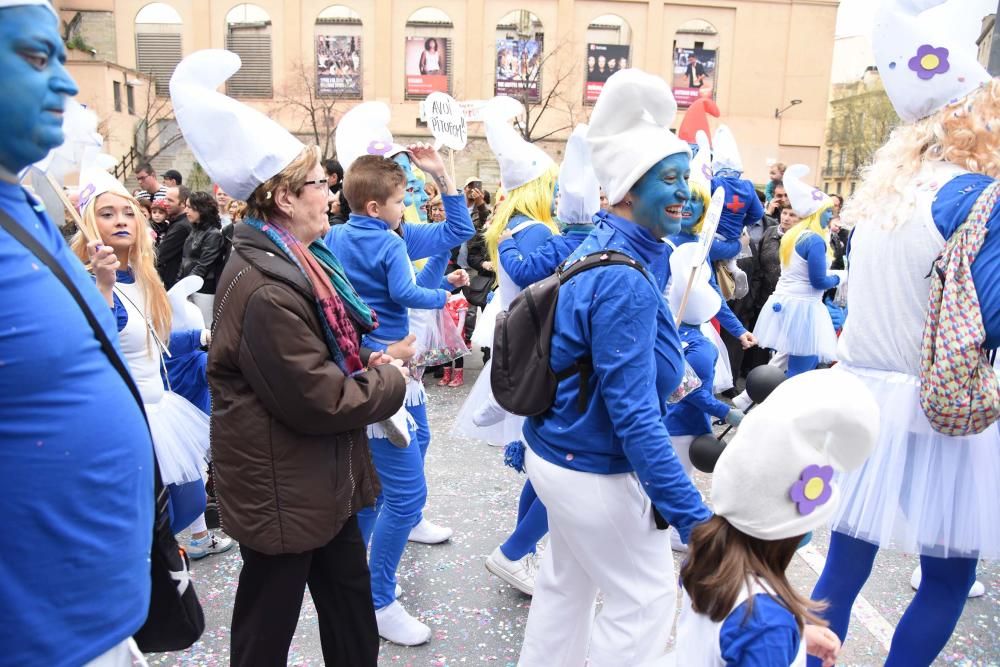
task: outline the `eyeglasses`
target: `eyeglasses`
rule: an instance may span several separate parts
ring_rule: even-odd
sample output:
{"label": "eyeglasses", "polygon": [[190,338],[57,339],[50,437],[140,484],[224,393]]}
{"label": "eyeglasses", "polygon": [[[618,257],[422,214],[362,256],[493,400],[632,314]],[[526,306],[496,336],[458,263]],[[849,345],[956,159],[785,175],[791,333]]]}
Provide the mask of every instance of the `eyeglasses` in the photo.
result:
{"label": "eyeglasses", "polygon": [[304,182],[303,185],[321,185],[329,189],[329,185],[326,177],[321,179],[313,180]]}

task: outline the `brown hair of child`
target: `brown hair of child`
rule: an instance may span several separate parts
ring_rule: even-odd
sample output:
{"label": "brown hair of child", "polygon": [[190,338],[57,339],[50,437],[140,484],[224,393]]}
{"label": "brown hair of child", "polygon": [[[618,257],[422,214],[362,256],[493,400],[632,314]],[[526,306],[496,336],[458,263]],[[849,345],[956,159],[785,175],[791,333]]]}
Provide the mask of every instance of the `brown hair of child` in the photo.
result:
{"label": "brown hair of child", "polygon": [[[691,534],[688,557],[681,569],[681,581],[691,600],[694,611],[709,616],[713,622],[722,622],[732,611],[742,590],[755,579],[766,585],[774,593],[766,592],[795,616],[801,634],[805,621],[812,625],[826,626],[827,622],[816,615],[827,605],[806,598],[795,591],[786,577],[786,571],[801,541],[802,536],[771,541],[751,537],[735,528],[722,516],[714,516],[708,521],[694,528]],[[747,619],[752,613],[754,596],[747,598]]]}
{"label": "brown hair of child", "polygon": [[374,155],[365,155],[356,159],[345,173],[343,191],[351,210],[364,214],[368,203],[373,201],[380,205],[384,205],[400,186],[406,186],[406,176],[401,166],[393,160]]}

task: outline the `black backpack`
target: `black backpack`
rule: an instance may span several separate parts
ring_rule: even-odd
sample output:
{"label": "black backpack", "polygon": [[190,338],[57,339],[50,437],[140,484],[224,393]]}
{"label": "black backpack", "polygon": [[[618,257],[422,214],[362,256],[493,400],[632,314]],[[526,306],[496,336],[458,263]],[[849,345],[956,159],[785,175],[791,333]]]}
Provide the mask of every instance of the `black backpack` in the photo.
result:
{"label": "black backpack", "polygon": [[508,310],[497,315],[492,355],[491,386],[495,400],[499,405],[512,414],[528,417],[542,414],[550,408],[554,400],[558,384],[574,375],[579,375],[580,390],[577,405],[582,413],[587,409],[587,384],[593,368],[590,357],[579,359],[568,368],[555,373],[550,364],[550,345],[554,319],[560,286],[578,274],[597,267],[619,265],[630,266],[646,274],[645,268],[637,261],[625,254],[614,250],[606,250],[589,254],[562,266],[552,275],[525,288],[513,301]]}

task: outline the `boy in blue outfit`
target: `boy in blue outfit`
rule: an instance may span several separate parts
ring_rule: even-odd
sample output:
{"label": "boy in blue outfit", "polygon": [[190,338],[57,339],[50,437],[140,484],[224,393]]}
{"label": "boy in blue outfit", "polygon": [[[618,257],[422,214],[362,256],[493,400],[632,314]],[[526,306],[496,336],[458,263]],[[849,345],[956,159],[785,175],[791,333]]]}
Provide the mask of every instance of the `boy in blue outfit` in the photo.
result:
{"label": "boy in blue outfit", "polygon": [[[367,336],[363,344],[381,351],[409,336],[408,308],[442,309],[451,293],[437,286],[425,287],[418,283],[410,257],[421,258],[446,252],[454,243],[454,237],[474,230],[464,200],[446,173],[439,154],[432,148],[422,144],[408,148],[412,162],[440,183],[449,217],[458,230],[440,225],[406,225],[401,236],[397,232],[404,215],[406,174],[396,162],[378,155],[362,155],[352,163],[345,174],[344,193],[353,211],[346,223],[330,230],[325,242],[342,261],[347,275],[358,292],[378,314],[380,325],[377,337]],[[383,487],[376,508],[358,513],[364,538],[371,541],[370,566],[374,601],[380,636],[398,644],[417,645],[430,640],[430,628],[411,616],[396,600],[396,570],[412,530],[424,522],[422,512],[427,495],[423,467],[429,437],[422,439],[411,433],[418,446],[400,448],[391,443],[378,425],[369,426],[370,449]],[[407,393],[407,411],[418,421],[427,422],[421,386],[413,382]],[[450,287],[461,287],[468,278],[462,270],[448,275]],[[431,525],[430,530],[447,531],[446,540],[451,530]]]}

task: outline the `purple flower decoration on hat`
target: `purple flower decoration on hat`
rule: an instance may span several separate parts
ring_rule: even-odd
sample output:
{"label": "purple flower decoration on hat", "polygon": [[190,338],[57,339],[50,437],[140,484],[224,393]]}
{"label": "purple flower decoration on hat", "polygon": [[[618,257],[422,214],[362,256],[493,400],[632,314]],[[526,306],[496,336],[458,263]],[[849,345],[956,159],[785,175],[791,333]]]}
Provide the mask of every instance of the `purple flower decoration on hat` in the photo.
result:
{"label": "purple flower decoration on hat", "polygon": [[93,183],[89,183],[78,195],[78,209],[82,212],[96,191],[96,187]]}
{"label": "purple flower decoration on hat", "polygon": [[950,68],[950,64],[948,60],[949,50],[944,47],[935,47],[925,43],[919,47],[916,55],[909,60],[908,67],[917,73],[918,77],[923,80],[928,80],[939,74],[947,72]]}
{"label": "purple flower decoration on hat", "polygon": [[372,155],[385,156],[392,150],[392,144],[384,141],[376,140],[372,140],[368,145],[366,150],[368,154]]}
{"label": "purple flower decoration on hat", "polygon": [[812,200],[818,202],[823,201],[827,198],[826,194],[819,190],[814,188],[811,192],[811,196]]}
{"label": "purple flower decoration on hat", "polygon": [[711,181],[713,177],[713,173],[711,168],[709,164],[703,162],[702,167],[702,174],[706,180]]}
{"label": "purple flower decoration on hat", "polygon": [[833,493],[830,484],[834,471],[831,466],[810,465],[803,469],[799,479],[791,487],[789,493],[791,500],[796,503],[799,514],[805,516],[810,514],[819,506],[827,502]]}

